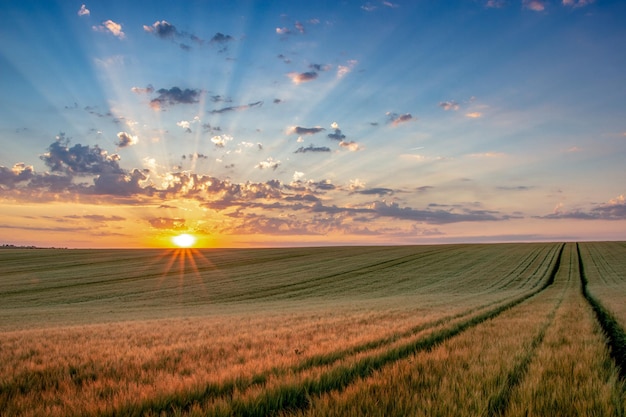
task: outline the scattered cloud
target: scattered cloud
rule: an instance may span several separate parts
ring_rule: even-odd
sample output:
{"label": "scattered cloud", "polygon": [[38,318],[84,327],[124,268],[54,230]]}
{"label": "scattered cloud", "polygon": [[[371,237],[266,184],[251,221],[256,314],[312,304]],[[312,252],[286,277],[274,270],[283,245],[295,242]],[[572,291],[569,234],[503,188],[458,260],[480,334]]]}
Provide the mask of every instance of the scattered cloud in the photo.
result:
{"label": "scattered cloud", "polygon": [[294,126],[287,129],[287,134],[308,135],[312,135],[320,132],[325,130],[325,129],[319,126],[309,128],[297,126]]}
{"label": "scattered cloud", "polygon": [[455,111],[459,110],[460,107],[458,103],[457,102],[452,100],[453,101],[448,101],[440,102],[439,105],[443,110],[447,111],[451,110]]}
{"label": "scattered cloud", "polygon": [[333,133],[330,133],[326,136],[329,138],[333,140],[339,141],[343,141],[346,137],[339,128],[335,128]]}
{"label": "scattered cloud", "polygon": [[164,20],[160,21],[156,21],[152,26],[143,25],[143,30],[149,33],[153,33],[156,36],[162,39],[171,39],[179,33],[175,26]]}
{"label": "scattered cloud", "polygon": [[86,5],[84,4],[83,3],[77,13],[79,17],[80,16],[89,16],[90,14],[90,10],[86,8]]}
{"label": "scattered cloud", "polygon": [[211,142],[213,142],[216,146],[221,148],[225,147],[226,143],[232,141],[233,137],[229,135],[225,134],[221,135],[219,135],[211,137]]}
{"label": "scattered cloud", "polygon": [[609,200],[608,202],[599,204],[594,204],[592,208],[586,210],[580,209],[568,210],[564,210],[564,205],[561,203],[557,204],[552,213],[544,216],[536,216],[537,218],[548,219],[567,219],[590,220],[626,220],[626,199],[623,194],[617,197]]}
{"label": "scattered cloud", "polygon": [[270,157],[265,161],[261,161],[254,167],[262,170],[266,169],[270,169],[275,170],[277,169],[281,162],[273,160],[274,159]]}
{"label": "scattered cloud", "polygon": [[337,68],[337,78],[341,78],[352,71],[354,67],[358,64],[358,60],[349,60],[346,65],[339,65]]}
{"label": "scattered cloud", "polygon": [[544,11],[545,9],[545,0],[522,0],[522,4],[523,8],[534,11]]}
{"label": "scattered cloud", "polygon": [[400,114],[389,112],[386,113],[389,123],[390,123],[394,126],[413,120],[414,120],[413,116],[410,113]]}
{"label": "scattered cloud", "polygon": [[202,90],[196,89],[182,89],[178,87],[173,87],[169,89],[157,89],[158,97],[150,101],[150,104],[153,109],[158,110],[162,109],[165,105],[186,104],[191,104],[199,102],[200,97],[202,93]]}
{"label": "scattered cloud", "polygon": [[577,146],[574,146],[569,148],[565,151],[568,153],[574,153],[581,152],[583,149]]}
{"label": "scattered cloud", "polygon": [[361,9],[368,12],[372,12],[377,9],[377,6],[372,5],[372,4],[368,2],[361,6]]}
{"label": "scattered cloud", "polygon": [[259,107],[263,105],[263,101],[259,101],[251,103],[250,103],[246,105],[232,106],[225,107],[220,109],[215,109],[209,112],[212,114],[217,114],[229,112],[233,111],[237,111],[249,109],[255,107]]}
{"label": "scattered cloud", "polygon": [[132,87],[131,90],[133,93],[138,94],[152,94],[154,91],[154,89],[152,85],[148,85],[148,86],[144,88],[136,87]]}
{"label": "scattered cloud", "polygon": [[313,145],[309,145],[308,147],[301,147],[297,149],[294,153],[303,153],[312,152],[316,153],[321,152],[331,152],[331,149],[327,147],[317,147]]}
{"label": "scattered cloud", "polygon": [[119,148],[123,148],[128,147],[134,145],[138,143],[138,137],[125,132],[121,132],[117,133],[118,141],[116,144]]}
{"label": "scattered cloud", "polygon": [[314,80],[318,77],[318,73],[314,71],[310,71],[312,72],[305,72],[303,73],[291,72],[286,75],[291,79],[294,84],[300,84],[305,82],[309,82]]}
{"label": "scattered cloud", "polygon": [[474,119],[483,117],[481,112],[470,112],[465,114],[466,117]]}
{"label": "scattered cloud", "polygon": [[333,68],[332,67],[332,66],[328,64],[310,64],[309,67],[311,69],[318,72],[323,72],[328,71]]}
{"label": "scattered cloud", "polygon": [[218,32],[211,38],[210,43],[215,43],[224,44],[235,40],[231,35],[226,35],[220,32]]}
{"label": "scattered cloud", "polygon": [[125,39],[125,34],[122,30],[122,25],[115,22],[111,20],[105,20],[101,25],[97,26],[92,26],[92,30],[100,32],[109,32],[120,39]]}
{"label": "scattered cloud", "polygon": [[339,144],[340,147],[348,149],[350,151],[358,151],[363,149],[357,142],[351,141],[347,142],[345,141],[341,141]]}

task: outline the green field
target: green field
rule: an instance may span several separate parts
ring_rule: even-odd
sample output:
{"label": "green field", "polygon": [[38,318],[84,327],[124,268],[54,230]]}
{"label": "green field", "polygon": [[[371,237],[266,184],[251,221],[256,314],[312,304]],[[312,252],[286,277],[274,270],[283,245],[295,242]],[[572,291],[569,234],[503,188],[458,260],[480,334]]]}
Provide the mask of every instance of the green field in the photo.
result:
{"label": "green field", "polygon": [[86,250],[7,249],[0,252],[0,416],[84,416],[238,415],[523,416],[625,416],[626,242],[373,247],[346,247],[228,250]]}

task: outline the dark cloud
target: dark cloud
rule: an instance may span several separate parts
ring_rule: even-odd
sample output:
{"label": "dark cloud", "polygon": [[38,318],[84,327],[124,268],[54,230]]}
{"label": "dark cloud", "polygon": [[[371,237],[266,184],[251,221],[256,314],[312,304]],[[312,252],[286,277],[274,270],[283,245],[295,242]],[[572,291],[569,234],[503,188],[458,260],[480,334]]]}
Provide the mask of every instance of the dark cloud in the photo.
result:
{"label": "dark cloud", "polygon": [[273,101],[274,104],[278,104],[282,102],[282,100],[277,98],[276,97]]}
{"label": "dark cloud", "polygon": [[35,175],[34,171],[32,166],[27,166],[23,163],[18,163],[13,165],[12,169],[2,166],[0,166],[0,189],[5,188],[14,188],[18,184],[26,181],[30,181]]}
{"label": "dark cloud", "polygon": [[309,68],[319,72],[330,71],[328,70],[332,69],[332,66],[327,64],[311,64],[310,63]]}
{"label": "dark cloud", "polygon": [[160,21],[156,21],[152,26],[143,25],[144,32],[152,33],[157,37],[164,40],[169,40],[179,45],[181,49],[188,51],[191,49],[191,45],[178,41],[184,39],[189,40],[200,45],[204,44],[204,40],[196,35],[184,31],[180,31],[172,24],[164,20]]}
{"label": "dark cloud", "polygon": [[70,175],[75,175],[80,176],[85,175],[108,174],[122,174],[123,170],[118,166],[119,156],[115,154],[110,155],[104,150],[100,148],[96,145],[93,147],[77,144],[69,148],[69,140],[64,135],[60,135],[58,140],[51,144],[47,152],[39,158],[54,172],[61,172]]}
{"label": "dark cloud", "polygon": [[317,126],[319,127],[313,127],[309,128],[297,126],[296,126],[289,128],[287,132],[288,134],[307,135],[312,135],[320,132],[325,130],[324,128]]}
{"label": "dark cloud", "polygon": [[335,129],[333,133],[330,133],[326,136],[329,138],[333,140],[341,141],[347,137],[344,135],[340,129]]}
{"label": "dark cloud", "polygon": [[121,148],[128,147],[134,145],[138,142],[138,140],[136,136],[132,136],[128,133],[124,132],[119,132],[117,135],[118,139],[119,139],[116,145]]}
{"label": "dark cloud", "polygon": [[161,109],[164,105],[187,104],[191,104],[199,102],[200,97],[202,93],[202,90],[196,89],[182,89],[176,86],[169,89],[157,89],[158,97],[150,101],[151,106],[155,109]]}
{"label": "dark cloud", "polygon": [[331,152],[330,148],[326,147],[316,147],[312,145],[307,146],[309,147],[301,147],[297,149],[294,153],[320,152]]}
{"label": "dark cloud", "polygon": [[534,187],[526,186],[500,186],[496,187],[498,190],[509,191],[526,191],[531,189]]}
{"label": "dark cloud", "polygon": [[152,26],[148,26],[144,25],[143,27],[146,32],[153,33],[158,37],[162,39],[172,39],[179,34],[179,33],[175,26],[164,20],[160,21],[156,21]]}
{"label": "dark cloud", "polygon": [[377,195],[381,196],[386,195],[390,195],[394,193],[394,190],[388,188],[384,188],[381,187],[377,188],[373,188],[362,190],[356,191],[356,193],[366,195]]}
{"label": "dark cloud", "polygon": [[305,82],[309,82],[314,80],[318,77],[318,73],[313,71],[309,72],[299,73],[291,72],[293,73],[288,73],[287,76],[291,79],[293,83],[298,84]]}
{"label": "dark cloud", "polygon": [[223,34],[219,32],[218,32],[211,38],[211,42],[214,43],[218,43],[222,44],[233,41],[234,39],[232,36]]}
{"label": "dark cloud", "polygon": [[247,104],[247,105],[234,106],[224,107],[226,108],[216,109],[209,112],[212,114],[217,114],[224,113],[232,111],[237,111],[244,110],[255,107],[259,107],[263,105],[263,101],[258,101],[256,102]]}
{"label": "dark cloud", "polygon": [[387,112],[387,116],[390,123],[395,126],[399,125],[399,124],[407,122],[413,120],[413,116],[409,113],[402,114],[400,115],[396,113]]}

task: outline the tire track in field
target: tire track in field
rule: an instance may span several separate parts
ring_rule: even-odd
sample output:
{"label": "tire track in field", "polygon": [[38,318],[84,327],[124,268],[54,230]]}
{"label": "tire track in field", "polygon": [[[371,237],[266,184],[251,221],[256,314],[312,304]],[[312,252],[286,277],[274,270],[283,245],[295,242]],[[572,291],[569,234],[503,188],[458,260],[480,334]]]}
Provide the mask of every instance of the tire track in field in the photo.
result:
{"label": "tire track in field", "polygon": [[[486,415],[490,417],[506,415],[506,411],[509,404],[510,398],[515,388],[523,381],[534,358],[538,349],[542,344],[547,331],[554,321],[556,314],[564,299],[567,291],[573,280],[572,273],[572,269],[570,266],[568,275],[567,284],[563,289],[557,302],[547,316],[546,321],[542,324],[537,333],[532,340],[528,349],[508,373],[504,384],[496,395],[492,396],[489,400]],[[570,265],[572,261],[571,257],[575,256],[578,257],[576,252],[571,251],[570,256]],[[559,271],[562,263],[559,261],[559,266],[554,274],[555,278]]]}
{"label": "tire track in field", "polygon": [[[552,265],[547,278],[539,288],[505,302],[501,300],[495,308],[471,314],[487,306],[478,307],[440,321],[448,321],[459,318],[455,323],[413,340],[401,342],[402,337],[425,329],[418,326],[396,337],[392,336],[341,351],[306,359],[290,368],[294,374],[313,367],[331,365],[358,353],[369,351],[396,343],[387,350],[362,357],[351,363],[337,365],[315,377],[307,377],[296,383],[282,382],[273,387],[263,390],[253,398],[232,398],[236,391],[243,392],[254,386],[263,386],[271,375],[280,376],[287,374],[288,370],[273,369],[256,375],[247,380],[239,378],[220,384],[210,384],[200,387],[196,391],[173,393],[164,397],[152,398],[139,404],[128,404],[104,415],[124,415],[137,416],[149,413],[158,414],[162,412],[189,411],[194,404],[203,403],[218,398],[225,398],[229,401],[226,408],[221,407],[208,411],[206,415],[229,415],[252,416],[272,415],[282,411],[294,411],[309,408],[311,397],[317,397],[332,391],[342,391],[352,384],[395,362],[406,358],[420,351],[429,350],[449,339],[487,320],[491,319],[523,302],[551,286],[560,267],[564,245],[563,243],[551,261]],[[435,327],[439,324],[446,324],[435,321],[426,327]]]}
{"label": "tire track in field", "polygon": [[610,354],[617,366],[621,380],[626,380],[626,334],[624,330],[610,312],[603,306],[601,302],[590,293],[588,289],[588,280],[585,272],[584,263],[580,251],[580,247],[578,243],[576,245],[578,256],[580,276],[582,284],[582,292],[584,297],[592,308],[601,327],[608,338],[607,343],[609,348]]}

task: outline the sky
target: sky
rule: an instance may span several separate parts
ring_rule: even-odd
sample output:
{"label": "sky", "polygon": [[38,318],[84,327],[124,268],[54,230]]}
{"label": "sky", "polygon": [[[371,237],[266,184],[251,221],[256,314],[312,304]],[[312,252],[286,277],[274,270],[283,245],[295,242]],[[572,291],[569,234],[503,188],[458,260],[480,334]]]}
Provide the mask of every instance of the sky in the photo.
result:
{"label": "sky", "polygon": [[626,1],[560,0],[227,1],[11,1],[0,1],[0,244],[83,248],[170,247],[171,237],[185,232],[196,237],[198,246],[211,247],[426,244],[488,242],[626,240]]}

